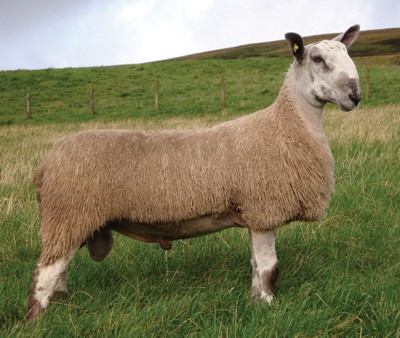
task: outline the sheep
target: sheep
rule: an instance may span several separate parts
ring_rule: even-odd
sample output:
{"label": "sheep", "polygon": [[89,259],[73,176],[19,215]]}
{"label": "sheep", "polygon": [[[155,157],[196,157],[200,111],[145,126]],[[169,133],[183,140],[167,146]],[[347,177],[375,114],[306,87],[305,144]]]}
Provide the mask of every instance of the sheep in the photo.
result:
{"label": "sheep", "polygon": [[53,294],[57,292],[67,293],[66,270],[78,249],[85,244],[95,262],[103,260],[112,248],[112,232],[116,231],[140,241],[159,243],[164,250],[170,249],[174,240],[204,235],[232,227],[244,227],[249,229],[253,272],[250,296],[270,304],[274,298],[274,286],[278,276],[278,261],[275,250],[275,236],[278,228],[293,221],[318,221],[324,217],[332,194],[334,181],[334,162],[327,139],[322,129],[322,112],[327,102],[332,102],[347,112],[359,106],[361,94],[357,70],[347,51],[359,35],[360,25],[355,25],[332,40],[325,40],[305,46],[300,35],[291,32],[284,35],[294,59],[288,71],[278,96],[271,106],[251,114],[204,129],[186,130],[167,130],[144,132],[125,130],[93,130],[67,136],[54,145],[37,169],[34,175],[41,225],[42,251],[34,271],[31,291],[28,300],[27,319],[35,319],[46,309]]}

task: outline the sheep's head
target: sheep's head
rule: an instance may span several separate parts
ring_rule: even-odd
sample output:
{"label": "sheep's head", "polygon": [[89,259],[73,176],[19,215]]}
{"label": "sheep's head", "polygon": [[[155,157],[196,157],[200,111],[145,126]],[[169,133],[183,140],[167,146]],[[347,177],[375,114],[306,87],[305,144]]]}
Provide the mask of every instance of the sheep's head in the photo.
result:
{"label": "sheep's head", "polygon": [[314,106],[322,106],[327,102],[331,102],[337,105],[344,111],[349,111],[357,107],[361,99],[361,93],[358,74],[355,66],[348,54],[347,50],[357,38],[360,29],[359,24],[351,27],[345,32],[331,40],[324,40],[320,42],[304,46],[301,36],[295,33],[287,33],[285,37],[289,44],[292,53],[296,61],[294,65],[296,73],[296,77],[303,96],[308,102]]}

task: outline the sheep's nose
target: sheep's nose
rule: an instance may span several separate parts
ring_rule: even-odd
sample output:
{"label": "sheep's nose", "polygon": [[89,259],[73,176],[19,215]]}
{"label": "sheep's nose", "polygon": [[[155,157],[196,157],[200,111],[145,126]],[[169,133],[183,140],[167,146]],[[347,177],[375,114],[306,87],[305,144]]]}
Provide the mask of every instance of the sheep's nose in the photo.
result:
{"label": "sheep's nose", "polygon": [[351,101],[352,101],[355,106],[359,106],[358,105],[361,100],[361,95],[357,93],[358,94],[352,94],[354,93],[350,94],[349,93],[349,97]]}

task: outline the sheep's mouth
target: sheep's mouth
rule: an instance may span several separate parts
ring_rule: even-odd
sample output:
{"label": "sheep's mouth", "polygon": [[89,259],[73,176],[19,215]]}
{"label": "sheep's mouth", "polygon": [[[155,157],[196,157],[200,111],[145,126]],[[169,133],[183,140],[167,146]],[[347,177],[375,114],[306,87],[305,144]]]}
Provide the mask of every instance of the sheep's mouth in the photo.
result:
{"label": "sheep's mouth", "polygon": [[337,100],[337,104],[340,109],[346,112],[350,111],[358,107],[361,100],[361,94],[358,92],[354,91],[349,94],[345,98],[341,100]]}
{"label": "sheep's mouth", "polygon": [[358,107],[359,105],[359,101],[357,102],[353,102],[355,101],[351,100],[345,103],[341,102],[339,102],[337,103],[338,107],[343,111],[348,112]]}
{"label": "sheep's mouth", "polygon": [[359,105],[360,100],[350,99],[351,98],[347,98],[344,100],[340,100],[338,99],[330,101],[332,103],[337,105],[342,111],[347,112],[348,112],[358,107]]}
{"label": "sheep's mouth", "polygon": [[350,108],[350,105],[348,105],[338,104],[339,107],[342,111],[347,112],[351,111],[352,110],[357,107],[358,106],[356,106],[353,104],[352,103]]}

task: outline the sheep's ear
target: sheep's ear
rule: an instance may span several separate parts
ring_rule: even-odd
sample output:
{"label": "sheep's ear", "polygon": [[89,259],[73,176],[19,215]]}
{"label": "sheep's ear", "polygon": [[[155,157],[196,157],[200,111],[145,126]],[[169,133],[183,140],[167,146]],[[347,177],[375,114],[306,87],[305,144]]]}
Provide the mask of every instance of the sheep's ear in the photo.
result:
{"label": "sheep's ear", "polygon": [[360,27],[357,23],[357,25],[352,26],[345,32],[334,38],[333,40],[339,41],[343,43],[348,48],[354,43],[358,36],[360,31]]}
{"label": "sheep's ear", "polygon": [[292,54],[300,65],[304,57],[304,45],[302,37],[298,34],[296,33],[290,32],[285,34],[285,38],[288,43],[291,50]]}

